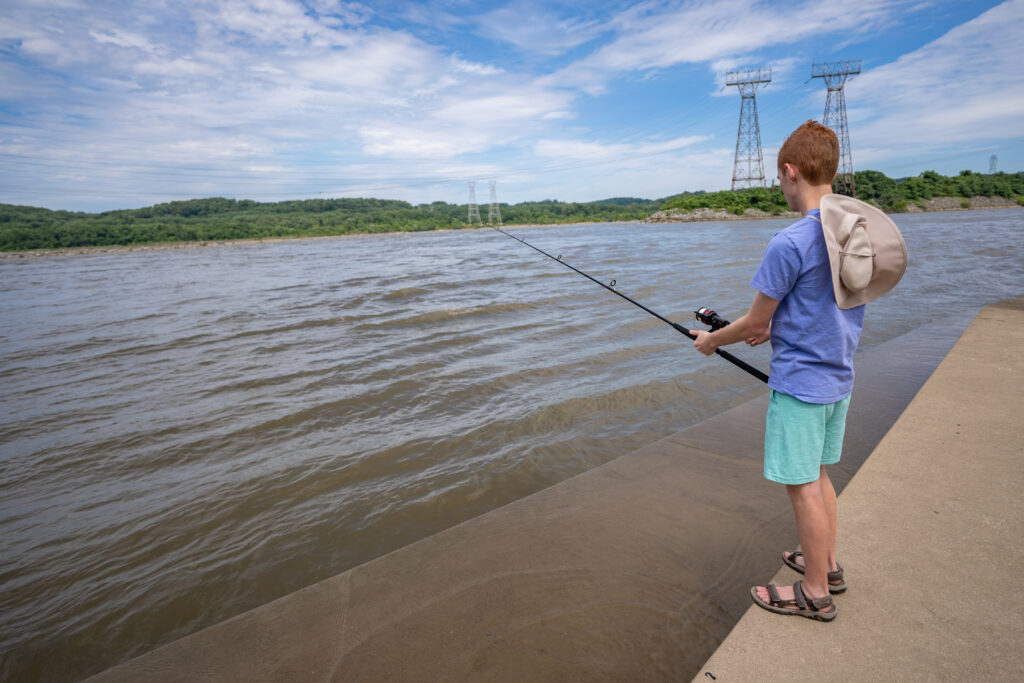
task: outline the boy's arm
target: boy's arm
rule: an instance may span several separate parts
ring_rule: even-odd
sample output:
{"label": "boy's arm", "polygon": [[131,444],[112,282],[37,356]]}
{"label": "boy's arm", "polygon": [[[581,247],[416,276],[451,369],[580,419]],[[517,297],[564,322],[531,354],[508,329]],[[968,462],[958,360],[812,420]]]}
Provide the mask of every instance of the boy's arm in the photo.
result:
{"label": "boy's arm", "polygon": [[758,290],[750,309],[746,314],[722,329],[712,332],[701,330],[693,330],[698,335],[694,342],[694,347],[706,356],[713,355],[717,348],[745,340],[750,340],[754,343],[760,343],[767,338],[770,323],[779,302]]}

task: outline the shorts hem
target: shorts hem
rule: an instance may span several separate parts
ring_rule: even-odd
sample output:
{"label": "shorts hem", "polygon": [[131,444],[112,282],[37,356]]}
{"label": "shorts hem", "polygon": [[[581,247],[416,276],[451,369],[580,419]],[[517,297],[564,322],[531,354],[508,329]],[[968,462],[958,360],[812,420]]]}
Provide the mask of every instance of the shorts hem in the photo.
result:
{"label": "shorts hem", "polygon": [[772,474],[765,472],[764,476],[767,480],[786,485],[800,485],[814,482],[820,478],[820,472],[814,475],[812,478],[808,479],[801,477],[786,477]]}

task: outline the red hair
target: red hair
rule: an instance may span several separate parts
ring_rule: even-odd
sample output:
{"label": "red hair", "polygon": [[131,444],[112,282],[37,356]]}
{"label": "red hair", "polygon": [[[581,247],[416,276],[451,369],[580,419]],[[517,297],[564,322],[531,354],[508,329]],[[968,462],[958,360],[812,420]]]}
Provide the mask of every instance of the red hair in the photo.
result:
{"label": "red hair", "polygon": [[836,135],[832,130],[813,120],[808,120],[794,131],[785,141],[779,151],[777,165],[780,171],[786,163],[794,165],[799,171],[802,177],[811,185],[830,185],[837,171],[839,158],[839,143]]}

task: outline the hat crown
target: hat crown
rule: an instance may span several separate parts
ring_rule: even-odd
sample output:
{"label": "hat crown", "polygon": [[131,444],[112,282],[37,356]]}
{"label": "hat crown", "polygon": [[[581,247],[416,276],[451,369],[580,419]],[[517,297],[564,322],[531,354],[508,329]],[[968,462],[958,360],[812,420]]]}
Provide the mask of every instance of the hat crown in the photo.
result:
{"label": "hat crown", "polygon": [[862,215],[851,213],[843,213],[835,234],[840,247],[839,277],[843,284],[852,291],[859,292],[869,286],[873,273],[873,255],[870,238],[867,229],[867,219]]}
{"label": "hat crown", "polygon": [[834,293],[837,304],[842,310],[862,305],[883,295],[897,284],[904,274],[907,264],[906,246],[898,228],[886,214],[876,207],[860,200],[842,195],[830,194],[821,199],[821,224],[831,268]]}

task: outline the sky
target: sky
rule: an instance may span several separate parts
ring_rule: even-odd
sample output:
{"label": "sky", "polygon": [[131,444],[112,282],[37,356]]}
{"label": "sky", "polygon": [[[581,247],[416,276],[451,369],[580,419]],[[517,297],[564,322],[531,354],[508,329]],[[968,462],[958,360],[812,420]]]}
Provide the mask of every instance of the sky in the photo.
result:
{"label": "sky", "polygon": [[460,0],[348,2],[324,0],[3,0],[0,14],[0,202],[90,212],[215,196],[266,202],[312,198],[361,197],[465,203],[473,180],[478,201],[486,204],[494,180],[498,201],[587,201],[626,196],[656,199],[685,191],[730,189],[742,97],[725,79],[730,70],[771,68],[772,80],[758,88],[756,99],[767,181],[774,179],[776,151],[790,131],[807,119],[823,120],[827,92],[822,78],[811,78],[812,63],[860,59],[862,72],[848,79],[844,89],[853,166],[905,178],[927,170],[988,172],[994,155],[998,171],[1024,171],[1024,70],[1019,67],[1019,45],[1024,39],[1024,0],[1002,2],[843,0],[705,0],[467,2]]}

